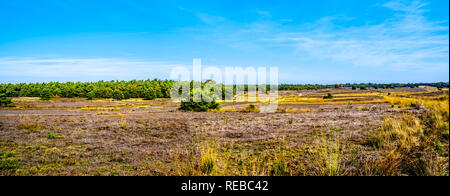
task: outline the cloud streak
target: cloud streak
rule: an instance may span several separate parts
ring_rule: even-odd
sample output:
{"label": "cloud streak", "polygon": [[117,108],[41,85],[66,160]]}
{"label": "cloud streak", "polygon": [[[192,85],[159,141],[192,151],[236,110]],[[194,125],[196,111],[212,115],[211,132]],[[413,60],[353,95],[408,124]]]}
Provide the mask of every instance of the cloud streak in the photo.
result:
{"label": "cloud streak", "polygon": [[409,4],[405,4],[398,1],[394,1],[381,5],[385,8],[395,11],[395,15],[379,24],[366,25],[362,26],[343,27],[335,23],[340,18],[326,17],[309,26],[314,27],[307,30],[299,32],[285,32],[264,40],[270,43],[284,44],[293,48],[300,55],[306,55],[318,59],[327,59],[332,63],[339,65],[366,66],[375,67],[387,67],[397,70],[434,71],[448,71],[449,57],[449,34],[448,21],[429,21],[423,14],[427,12],[426,7],[427,3],[420,1],[415,1]]}
{"label": "cloud streak", "polygon": [[171,68],[182,65],[163,62],[157,62],[137,60],[113,58],[60,58],[50,59],[28,58],[0,58],[0,75],[3,79],[3,82],[28,82],[26,81],[12,81],[12,78],[19,78],[32,81],[37,80],[45,81],[54,80],[64,81],[68,80],[77,81],[81,79],[85,81],[110,80],[122,80],[141,79],[166,78],[170,72]]}

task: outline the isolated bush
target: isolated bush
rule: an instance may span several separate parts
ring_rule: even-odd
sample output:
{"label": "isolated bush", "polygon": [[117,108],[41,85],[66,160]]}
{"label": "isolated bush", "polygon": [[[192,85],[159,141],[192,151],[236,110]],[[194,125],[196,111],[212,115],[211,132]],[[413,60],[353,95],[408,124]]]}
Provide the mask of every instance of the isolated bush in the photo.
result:
{"label": "isolated bush", "polygon": [[50,139],[57,139],[57,137],[54,133],[48,132],[47,133],[47,138]]}
{"label": "isolated bush", "polygon": [[197,102],[195,102],[194,98],[193,100],[194,94],[199,95],[203,92],[199,89],[192,89],[190,95],[190,100],[182,100],[181,103],[180,110],[187,111],[191,111],[202,112],[215,109],[218,110],[221,108],[220,104],[216,102],[217,96],[210,92],[205,92],[201,97],[201,101]]}
{"label": "isolated bush", "polygon": [[367,87],[366,86],[362,86],[361,85],[360,90],[367,90]]}
{"label": "isolated bush", "polygon": [[203,101],[199,102],[187,101],[182,101],[180,108],[181,110],[186,111],[191,111],[202,112],[214,109],[219,109],[221,108],[220,104],[214,101],[208,103],[208,102]]}
{"label": "isolated bush", "polygon": [[357,88],[354,84],[352,87],[352,90],[356,90]]}
{"label": "isolated bush", "polygon": [[49,100],[53,98],[54,96],[52,92],[49,88],[45,88],[41,91],[40,96],[41,100]]}
{"label": "isolated bush", "polygon": [[334,96],[330,93],[327,94],[327,95],[322,98],[324,99],[332,99]]}

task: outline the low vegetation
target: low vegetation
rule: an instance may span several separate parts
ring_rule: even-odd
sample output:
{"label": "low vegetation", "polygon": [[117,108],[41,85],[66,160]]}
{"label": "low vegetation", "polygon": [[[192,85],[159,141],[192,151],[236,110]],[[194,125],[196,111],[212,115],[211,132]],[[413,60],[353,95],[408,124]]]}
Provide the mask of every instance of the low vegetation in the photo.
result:
{"label": "low vegetation", "polygon": [[31,132],[42,130],[44,129],[44,126],[39,124],[34,124],[22,123],[17,126],[17,129],[30,131]]}

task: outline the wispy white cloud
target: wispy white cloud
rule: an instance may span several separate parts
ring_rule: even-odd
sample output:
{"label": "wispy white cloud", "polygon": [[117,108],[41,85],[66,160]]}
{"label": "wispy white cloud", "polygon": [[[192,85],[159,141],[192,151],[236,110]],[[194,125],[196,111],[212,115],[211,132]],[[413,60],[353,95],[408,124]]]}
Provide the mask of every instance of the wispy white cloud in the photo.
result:
{"label": "wispy white cloud", "polygon": [[221,23],[226,22],[226,19],[224,17],[211,15],[204,13],[194,13],[200,20],[206,24],[211,25],[215,25]]}
{"label": "wispy white cloud", "polygon": [[267,18],[272,18],[272,14],[270,12],[262,10],[257,9],[256,12],[258,14],[262,17]]}
{"label": "wispy white cloud", "polygon": [[408,4],[408,3],[403,2],[396,0],[398,1],[391,1],[384,4],[382,6],[393,10],[396,11],[402,11],[410,13],[420,14],[426,11],[426,10],[422,9],[429,4],[428,3],[417,0],[412,2]]}
{"label": "wispy white cloud", "polygon": [[379,24],[345,27],[334,23],[335,17],[325,17],[315,23],[307,25],[311,28],[298,32],[287,31],[270,38],[263,40],[273,43],[283,44],[294,48],[298,54],[305,55],[319,59],[327,59],[338,65],[368,66],[377,67],[388,67],[398,70],[433,71],[448,71],[449,60],[449,34],[448,21],[430,21],[423,15],[427,10],[425,9],[427,4],[421,1],[415,1],[409,4],[406,4],[399,1],[394,1],[381,5],[384,7],[396,11],[395,15]]}
{"label": "wispy white cloud", "polygon": [[7,78],[27,78],[46,81],[53,80],[116,80],[144,79],[151,78],[166,78],[170,72],[171,68],[182,65],[163,62],[145,61],[139,60],[112,58],[58,58],[50,59],[28,58],[0,58],[0,76]]}

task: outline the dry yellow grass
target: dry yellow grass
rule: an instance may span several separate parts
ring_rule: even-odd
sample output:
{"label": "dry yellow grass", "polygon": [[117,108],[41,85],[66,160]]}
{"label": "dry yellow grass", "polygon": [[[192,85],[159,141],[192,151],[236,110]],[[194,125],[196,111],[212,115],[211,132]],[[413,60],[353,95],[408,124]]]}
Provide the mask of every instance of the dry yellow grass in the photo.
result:
{"label": "dry yellow grass", "polygon": [[306,109],[290,108],[277,108],[277,111],[275,112],[280,113],[306,113],[314,111],[311,109]]}
{"label": "dry yellow grass", "polygon": [[410,116],[405,115],[400,119],[395,119],[390,117],[385,120],[380,127],[379,131],[371,135],[371,143],[377,147],[382,147],[387,146],[394,142],[398,142],[399,148],[404,149],[409,149],[418,146],[420,143],[420,139],[423,135],[423,130],[421,126],[420,122],[417,118]]}
{"label": "dry yellow grass", "polygon": [[288,102],[282,101],[277,104],[281,105],[337,105],[356,104],[373,104],[384,103],[388,103],[388,101],[384,100],[371,100],[369,101],[340,101],[342,102],[334,101],[317,101],[299,102]]}
{"label": "dry yellow grass", "polygon": [[209,144],[204,144],[201,148],[200,155],[199,170],[205,175],[209,175],[214,174],[215,170],[217,170],[217,156],[215,148]]}
{"label": "dry yellow grass", "polygon": [[222,108],[221,111],[226,112],[236,112],[236,109],[233,107],[228,107],[226,108]]}
{"label": "dry yellow grass", "polygon": [[392,104],[401,107],[424,107],[429,110],[419,118],[406,113],[400,118],[389,117],[380,125],[379,130],[370,134],[368,143],[372,145],[384,153],[385,156],[372,165],[366,167],[366,175],[398,175],[405,172],[411,175],[448,175],[448,153],[446,156],[441,142],[448,142],[449,132],[449,101],[447,95],[436,97],[391,97],[392,95],[386,98]]}
{"label": "dry yellow grass", "polygon": [[113,106],[105,106],[101,107],[82,107],[81,110],[86,111],[118,111],[119,109],[117,107]]}

